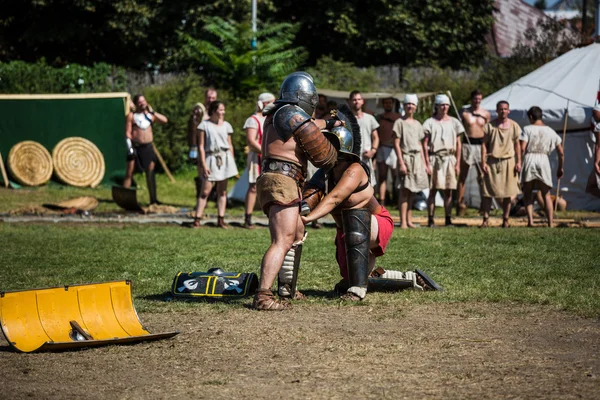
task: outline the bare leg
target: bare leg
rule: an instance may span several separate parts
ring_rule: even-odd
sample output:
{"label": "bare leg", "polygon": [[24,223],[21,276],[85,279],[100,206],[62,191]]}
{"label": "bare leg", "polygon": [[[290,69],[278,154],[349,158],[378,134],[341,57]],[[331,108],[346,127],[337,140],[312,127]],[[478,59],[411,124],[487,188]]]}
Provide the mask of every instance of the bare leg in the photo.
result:
{"label": "bare leg", "polygon": [[435,197],[437,193],[437,189],[430,189],[429,195],[427,200],[428,218],[428,226],[431,226],[430,227],[434,225],[435,205]]}
{"label": "bare leg", "polygon": [[271,244],[267,250],[262,260],[261,267],[261,273],[259,285],[259,289],[270,290],[280,269],[286,254],[291,248],[298,235],[299,226],[302,225],[299,215],[299,210],[298,206],[294,206],[286,207],[278,205],[272,205],[269,210],[269,229],[271,237]]}
{"label": "bare leg", "polygon": [[523,198],[527,213],[528,221],[528,227],[533,227],[533,197],[532,182],[525,182],[523,186]]}
{"label": "bare leg", "polygon": [[544,198],[545,208],[547,218],[548,222],[548,227],[553,227],[553,203],[549,187],[545,187],[541,190]]}
{"label": "bare leg", "polygon": [[123,184],[124,189],[125,188],[130,188],[132,183],[132,179],[135,167],[135,160],[128,160],[126,164],[126,172]]}
{"label": "bare leg", "polygon": [[484,228],[489,227],[489,223],[488,222],[489,218],[489,214],[491,207],[492,202],[492,198],[490,197],[482,197],[481,207],[483,211],[483,221],[480,227]]}
{"label": "bare leg", "polygon": [[408,189],[402,188],[400,191],[400,206],[401,228],[403,229],[407,229],[408,227],[408,200],[410,191]]}
{"label": "bare leg", "polygon": [[226,209],[227,203],[227,179],[222,181],[218,181],[216,184],[217,204],[217,208],[218,216],[224,217]]}
{"label": "bare leg", "polygon": [[388,167],[385,162],[377,162],[377,174],[378,178],[377,178],[379,186],[378,189],[380,203],[385,206],[385,203],[387,191],[387,179]]}
{"label": "bare leg", "polygon": [[245,214],[252,214],[253,211],[255,206],[256,200],[256,183],[250,183],[246,194],[245,201]]}
{"label": "bare leg", "polygon": [[451,217],[452,209],[452,190],[450,189],[445,189],[443,192],[445,215],[446,219],[450,218]]}
{"label": "bare leg", "polygon": [[407,212],[407,224],[409,228],[414,228],[417,227],[413,224],[412,219],[412,210],[414,195],[415,194],[409,191],[408,191]]}
{"label": "bare leg", "polygon": [[460,163],[460,171],[457,189],[458,191],[458,198],[456,212],[456,216],[464,216],[466,207],[464,203],[464,198],[466,187],[466,181],[470,166],[461,158]]}
{"label": "bare leg", "polygon": [[196,219],[202,218],[207,203],[208,197],[212,189],[212,182],[211,182],[203,178],[202,183],[202,189],[200,195],[197,199],[196,210]]}
{"label": "bare leg", "polygon": [[509,226],[508,222],[510,211],[511,203],[511,199],[509,196],[508,198],[504,198],[502,199],[503,219],[502,227],[504,228],[508,228]]}

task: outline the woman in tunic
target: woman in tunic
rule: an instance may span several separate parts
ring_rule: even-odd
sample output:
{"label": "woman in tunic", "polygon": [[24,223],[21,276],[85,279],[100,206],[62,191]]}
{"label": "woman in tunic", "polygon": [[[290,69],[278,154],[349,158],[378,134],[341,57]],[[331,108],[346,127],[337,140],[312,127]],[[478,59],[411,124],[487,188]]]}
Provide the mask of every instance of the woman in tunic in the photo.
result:
{"label": "woman in tunic", "polygon": [[564,153],[559,135],[551,128],[542,123],[542,111],[538,106],[533,106],[528,111],[528,116],[531,124],[524,128],[519,139],[523,156],[522,181],[524,196],[524,202],[526,207],[528,219],[528,227],[533,227],[533,189],[540,190],[544,198],[545,208],[549,227],[552,227],[553,219],[553,204],[550,191],[552,187],[552,176],[549,155],[556,147],[558,155],[558,169],[556,175],[559,180],[563,175]]}
{"label": "woman in tunic", "polygon": [[400,190],[399,203],[401,222],[401,228],[406,229],[416,227],[412,222],[412,206],[414,194],[419,192],[429,187],[428,176],[431,172],[425,160],[423,144],[422,143],[425,137],[423,128],[420,122],[414,119],[414,114],[417,108],[418,98],[415,94],[407,94],[404,99],[403,105],[405,112],[405,116],[395,121],[393,127],[394,137],[394,147],[399,163],[400,182],[398,186]]}
{"label": "woman in tunic", "polygon": [[208,108],[209,119],[203,121],[198,125],[199,139],[198,173],[202,180],[202,188],[197,199],[196,212],[193,227],[199,227],[209,195],[215,182],[216,186],[218,218],[217,226],[223,228],[229,227],[224,220],[227,201],[227,180],[239,173],[234,160],[234,151],[231,139],[232,127],[228,122],[224,121],[225,105],[219,101],[213,101]]}

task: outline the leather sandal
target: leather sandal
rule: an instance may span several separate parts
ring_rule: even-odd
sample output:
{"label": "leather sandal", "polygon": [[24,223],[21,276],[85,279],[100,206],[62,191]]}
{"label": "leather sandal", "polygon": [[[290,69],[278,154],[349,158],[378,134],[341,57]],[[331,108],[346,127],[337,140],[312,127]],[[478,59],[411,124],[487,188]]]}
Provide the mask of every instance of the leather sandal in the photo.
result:
{"label": "leather sandal", "polygon": [[[285,284],[283,285],[285,288],[285,292],[290,293],[290,295],[282,295],[281,292],[278,293],[280,298],[288,300],[292,299],[291,294],[291,289],[289,284]],[[294,300],[304,300],[308,297],[301,292],[297,289],[296,290],[293,299]]]}
{"label": "leather sandal", "polygon": [[229,229],[230,226],[224,221],[224,217],[220,216],[218,216],[217,221],[217,227],[219,227],[225,229]]}
{"label": "leather sandal", "polygon": [[257,289],[254,298],[252,305],[252,309],[253,308],[260,311],[282,311],[290,307],[289,303],[277,300],[270,289]]}

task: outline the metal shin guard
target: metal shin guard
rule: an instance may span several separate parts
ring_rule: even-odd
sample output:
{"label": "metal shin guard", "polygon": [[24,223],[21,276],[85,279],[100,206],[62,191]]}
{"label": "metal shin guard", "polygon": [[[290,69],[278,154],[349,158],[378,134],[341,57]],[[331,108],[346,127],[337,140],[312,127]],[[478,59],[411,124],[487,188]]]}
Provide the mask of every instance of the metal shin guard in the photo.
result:
{"label": "metal shin guard", "polygon": [[293,245],[292,247],[285,256],[282,266],[278,274],[278,294],[282,297],[286,297],[294,299],[297,291],[297,283],[299,267],[302,250],[302,243]]}
{"label": "metal shin guard", "polygon": [[371,218],[371,212],[367,209],[346,209],[342,211],[343,228],[349,281],[349,287],[348,291],[359,296],[361,299],[365,297],[368,285],[369,267],[369,250]]}
{"label": "metal shin guard", "polygon": [[325,136],[313,121],[309,121],[300,126],[294,133],[294,136],[297,142],[303,150],[307,157],[315,167],[327,170],[331,169],[337,161],[337,151],[333,145]]}
{"label": "metal shin guard", "polygon": [[158,203],[156,190],[156,186],[155,171],[153,170],[147,170],[145,174],[146,176],[146,180],[148,188],[150,200],[150,204],[156,204]]}

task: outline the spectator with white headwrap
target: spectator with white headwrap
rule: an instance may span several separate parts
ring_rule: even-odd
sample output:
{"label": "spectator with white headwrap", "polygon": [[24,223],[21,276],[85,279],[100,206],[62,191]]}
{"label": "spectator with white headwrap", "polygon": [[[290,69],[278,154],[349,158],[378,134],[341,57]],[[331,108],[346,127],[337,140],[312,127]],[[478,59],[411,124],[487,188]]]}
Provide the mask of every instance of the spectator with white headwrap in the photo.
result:
{"label": "spectator with white headwrap", "polygon": [[399,184],[400,193],[399,200],[399,204],[401,220],[401,228],[405,229],[410,227],[414,228],[412,221],[412,203],[414,194],[428,188],[429,184],[428,180],[428,176],[431,172],[425,159],[423,142],[425,137],[423,127],[420,122],[413,118],[418,104],[418,98],[416,94],[407,94],[404,99],[403,104],[405,116],[395,121],[393,126],[394,140],[394,148],[399,164],[399,173],[400,177]]}
{"label": "spectator with white headwrap", "polygon": [[266,116],[262,116],[265,108],[275,101],[275,96],[271,93],[266,92],[259,95],[258,98],[255,113],[248,118],[243,127],[246,133],[247,146],[248,150],[247,163],[249,184],[245,199],[245,218],[244,227],[250,229],[254,228],[251,218],[256,202],[256,181],[260,175],[261,153],[261,148],[263,132],[263,127]]}
{"label": "spectator with white headwrap", "polygon": [[445,214],[445,226],[451,226],[452,191],[457,189],[457,177],[460,173],[460,165],[457,161],[461,156],[462,145],[459,137],[464,132],[464,128],[459,120],[448,115],[450,100],[446,94],[438,94],[435,98],[435,111],[434,116],[426,120],[423,125],[425,136],[424,142],[425,150],[425,160],[431,171],[430,193],[427,201],[428,207],[428,227],[434,226],[435,203],[436,191],[441,190],[443,194]]}

